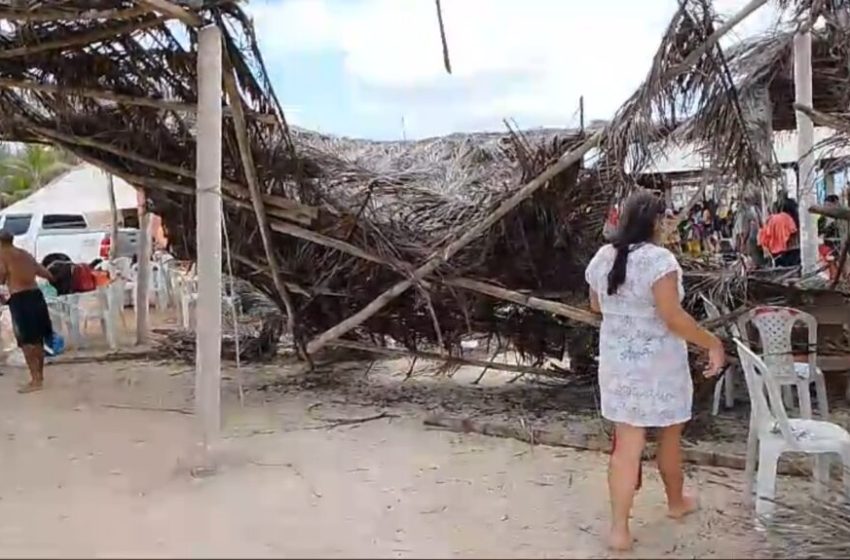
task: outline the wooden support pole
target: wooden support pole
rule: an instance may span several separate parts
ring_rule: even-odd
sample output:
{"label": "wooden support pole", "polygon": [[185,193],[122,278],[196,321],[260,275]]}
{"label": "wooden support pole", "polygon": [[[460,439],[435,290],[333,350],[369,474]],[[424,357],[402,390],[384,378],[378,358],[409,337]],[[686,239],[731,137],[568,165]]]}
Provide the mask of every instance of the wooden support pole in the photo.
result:
{"label": "wooden support pole", "polygon": [[242,165],[249,190],[251,200],[257,221],[261,239],[273,282],[277,292],[285,308],[288,333],[292,338],[297,347],[301,347],[295,332],[295,309],[290,295],[280,275],[277,258],[273,245],[268,218],[263,200],[252,152],[252,148],[243,112],[242,99],[232,66],[225,54],[223,59],[227,62],[224,74],[224,85],[233,117],[233,123]]}
{"label": "wooden support pole", "polygon": [[[805,275],[817,269],[818,263],[818,240],[816,219],[809,209],[817,203],[815,182],[814,147],[814,125],[808,114],[798,110],[796,114],[797,130],[798,180],[798,190],[800,229],[800,243],[802,271]],[[795,103],[804,106],[812,107],[812,41],[810,32],[800,32],[794,36],[794,67]]]}
{"label": "wooden support pole", "polygon": [[146,207],[147,200],[144,189],[140,189],[143,202],[139,209],[139,232],[137,246],[136,299],[135,303],[136,313],[136,345],[146,345],[149,339],[149,299],[151,248],[150,225],[150,216]]}
{"label": "wooden support pole", "polygon": [[107,182],[108,198],[110,207],[111,229],[111,237],[108,257],[111,261],[115,259],[117,252],[119,221],[114,185],[114,178],[112,174],[107,172]]}
{"label": "wooden support pole", "polygon": [[[412,273],[410,278],[395,284],[362,309],[338,324],[315,337],[307,346],[307,351],[312,354],[333,340],[342,336],[371,317],[417,282],[436,270],[464,247],[476,239],[515,208],[519,204],[532,195],[554,177],[580,161],[588,151],[600,144],[607,131],[603,129],[595,133],[583,143],[564,155],[555,163],[500,204],[495,211],[479,223],[470,228],[460,237],[432,256],[422,265]],[[736,25],[767,2],[767,0],[753,0],[705,40],[707,41],[688,54],[682,62],[664,75],[661,82],[666,83],[672,80],[695,63]]]}
{"label": "wooden support pole", "polygon": [[196,174],[197,184],[196,207],[198,289],[196,312],[196,344],[195,411],[199,419],[203,447],[206,452],[218,438],[220,430],[221,334],[222,259],[221,250],[222,245],[221,180],[222,157],[222,50],[220,30],[212,24],[198,31],[198,115],[196,143]]}

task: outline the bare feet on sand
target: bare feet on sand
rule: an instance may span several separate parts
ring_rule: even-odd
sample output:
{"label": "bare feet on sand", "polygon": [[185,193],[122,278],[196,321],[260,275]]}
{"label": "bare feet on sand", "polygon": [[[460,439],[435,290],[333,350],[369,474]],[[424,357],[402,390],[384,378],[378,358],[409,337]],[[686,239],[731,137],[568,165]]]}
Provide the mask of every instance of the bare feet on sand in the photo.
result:
{"label": "bare feet on sand", "polygon": [[634,541],[628,529],[618,529],[612,528],[609,535],[608,545],[611,550],[616,551],[628,551],[632,549]]}
{"label": "bare feet on sand", "polygon": [[32,381],[23,385],[18,388],[18,393],[25,394],[39,391],[43,389],[43,383],[39,382],[34,382]]}
{"label": "bare feet on sand", "polygon": [[673,506],[669,506],[668,513],[668,517],[675,519],[681,519],[690,514],[696,512],[699,508],[699,504],[696,497],[685,494],[680,504]]}

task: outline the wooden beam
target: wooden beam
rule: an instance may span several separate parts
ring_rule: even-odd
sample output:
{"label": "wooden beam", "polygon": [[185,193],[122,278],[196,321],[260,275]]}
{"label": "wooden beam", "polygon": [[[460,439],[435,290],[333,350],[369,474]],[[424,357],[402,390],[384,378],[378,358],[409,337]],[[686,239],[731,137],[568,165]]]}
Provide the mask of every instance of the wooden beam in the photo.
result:
{"label": "wooden beam", "polygon": [[279,273],[277,257],[274,248],[267,215],[262,196],[252,152],[252,148],[243,112],[243,102],[229,57],[223,52],[224,68],[223,73],[225,90],[233,116],[233,123],[242,165],[261,238],[274,286],[285,307],[288,334],[291,336],[296,348],[300,348],[299,338],[295,331],[295,308],[290,295]]}
{"label": "wooden beam", "polygon": [[89,33],[76,35],[52,41],[8,49],[0,50],[0,59],[6,59],[32,55],[75,46],[82,46],[102,41],[123,35],[156,27],[164,23],[168,19],[159,17],[145,21],[129,23],[124,25],[97,29]]}
{"label": "wooden beam", "polygon": [[[21,122],[21,126],[25,127],[54,142],[84,146],[107,152],[132,161],[194,181],[195,173],[190,170],[133,153],[104,142],[87,137],[69,135],[39,126]],[[274,216],[306,225],[310,225],[318,216],[318,209],[313,207],[305,206],[286,198],[273,195],[263,195],[264,203],[274,207],[268,212]],[[225,198],[234,201],[248,195],[247,190],[243,185],[223,179],[222,184],[230,195]],[[194,190],[185,187],[188,193],[194,195]]]}
{"label": "wooden beam", "polygon": [[825,216],[840,220],[850,220],[850,208],[841,206],[830,207],[819,205],[813,205],[809,207],[809,212],[811,213]]}
{"label": "wooden beam", "polygon": [[558,302],[543,299],[524,294],[487,283],[467,278],[451,278],[441,282],[445,284],[521,305],[526,306],[597,327],[601,324],[601,317],[590,311]]}
{"label": "wooden beam", "polygon": [[[197,114],[197,105],[193,103],[188,103],[121,94],[99,89],[68,86],[61,86],[53,84],[42,84],[30,81],[5,78],[0,77],[0,87],[14,88],[19,89],[59,95],[83,97],[114,102],[120,104],[148,107],[159,110],[188,114]],[[253,112],[247,112],[246,116],[253,120],[274,126],[279,124],[276,115]],[[231,119],[232,115],[229,110],[225,110],[225,115]]]}
{"label": "wooden beam", "polygon": [[193,27],[199,27],[204,23],[201,17],[195,13],[190,11],[167,0],[140,0],[140,4],[148,7],[149,9],[179,20],[188,26]]}
{"label": "wooden beam", "polygon": [[448,74],[452,73],[449,51],[445,30],[442,12],[441,0],[435,0],[440,35],[442,47],[444,66]]}
{"label": "wooden beam", "polygon": [[850,135],[850,117],[847,113],[829,114],[823,113],[814,109],[810,106],[799,103],[794,103],[794,109],[806,115],[815,123],[820,126],[831,128],[846,135]]}
{"label": "wooden beam", "polygon": [[150,8],[139,6],[127,9],[79,10],[64,10],[40,8],[31,10],[11,9],[0,9],[0,20],[6,20],[30,22],[45,22],[64,21],[79,22],[105,19],[114,20],[124,20],[138,17],[149,12]]}
{"label": "wooden beam", "polygon": [[690,68],[692,66],[713,47],[718,44],[720,39],[745,19],[768,2],[768,0],[752,0],[712,33],[701,46],[695,49],[684,58],[681,63],[670,69],[670,71],[662,77],[662,81],[669,81]]}
{"label": "wooden beam", "polygon": [[393,358],[412,357],[460,365],[507,371],[551,377],[555,377],[563,379],[563,375],[544,368],[484,360],[460,357],[430,352],[416,351],[404,349],[395,349],[379,347],[346,340],[339,340],[329,343],[329,346],[367,352]]}
{"label": "wooden beam", "polygon": [[136,344],[140,346],[147,344],[150,335],[149,322],[149,298],[151,249],[150,222],[150,214],[144,205],[147,199],[145,189],[141,189],[142,193],[143,205],[139,207],[139,233],[137,245],[136,299],[135,303],[136,319]]}
{"label": "wooden beam", "polygon": [[[814,150],[814,125],[808,115],[801,111],[796,111],[797,135],[798,183],[797,199],[800,203],[800,232],[799,241],[801,253],[802,274],[812,273],[818,267],[818,240],[816,220],[808,209],[817,202]],[[796,33],[794,37],[794,68],[795,102],[804,106],[812,106],[812,37],[810,31]]]}

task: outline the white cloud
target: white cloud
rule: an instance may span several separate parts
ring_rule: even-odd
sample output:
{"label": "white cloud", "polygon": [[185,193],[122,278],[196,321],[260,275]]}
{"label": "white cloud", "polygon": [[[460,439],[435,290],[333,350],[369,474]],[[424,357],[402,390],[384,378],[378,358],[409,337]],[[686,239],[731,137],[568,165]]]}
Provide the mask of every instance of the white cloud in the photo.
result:
{"label": "white cloud", "polygon": [[[444,70],[434,0],[284,0],[280,2],[254,2],[248,6],[253,13],[264,52],[269,59],[277,53],[335,51],[343,54],[348,83],[356,100],[358,110],[398,122],[404,114],[409,136],[419,136],[480,128],[500,129],[502,118],[514,118],[523,126],[575,126],[579,96],[584,95],[589,118],[607,118],[627,98],[645,75],[663,31],[678,2],[674,0],[442,0],[453,73],[448,76]],[[763,28],[775,16],[765,9],[743,24],[744,35]],[[747,0],[716,0],[719,11],[727,14],[740,8]]]}

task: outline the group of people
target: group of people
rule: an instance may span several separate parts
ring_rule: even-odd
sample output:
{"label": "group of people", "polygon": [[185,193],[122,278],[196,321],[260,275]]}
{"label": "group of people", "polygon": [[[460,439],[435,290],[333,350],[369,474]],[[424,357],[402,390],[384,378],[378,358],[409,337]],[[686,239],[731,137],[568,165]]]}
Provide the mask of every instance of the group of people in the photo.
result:
{"label": "group of people", "polygon": [[[666,216],[673,219],[677,224],[674,229],[668,228],[667,246],[693,256],[716,254],[729,261],[742,257],[749,269],[769,267],[791,267],[801,265],[799,208],[795,200],[781,193],[767,215],[763,215],[761,203],[757,195],[748,194],[740,202],[734,201],[727,207],[718,205],[712,201],[694,205],[685,218],[676,210],[666,210]],[[824,274],[832,279],[835,275],[834,262],[840,239],[846,238],[847,228],[844,222],[823,217],[818,221],[819,256]],[[838,195],[828,195],[825,202],[827,206],[840,204]]]}

